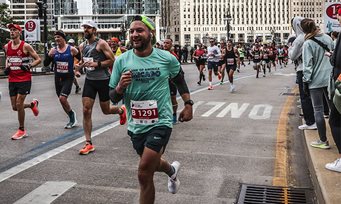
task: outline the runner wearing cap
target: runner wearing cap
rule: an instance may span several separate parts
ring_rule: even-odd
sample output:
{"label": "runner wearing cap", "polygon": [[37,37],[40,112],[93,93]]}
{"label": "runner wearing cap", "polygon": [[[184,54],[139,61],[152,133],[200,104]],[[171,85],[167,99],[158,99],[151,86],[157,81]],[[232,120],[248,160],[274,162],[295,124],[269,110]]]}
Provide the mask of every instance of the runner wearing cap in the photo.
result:
{"label": "runner wearing cap", "polygon": [[[73,84],[76,86],[75,93],[76,94],[80,93],[81,89],[81,87],[79,85],[78,78],[81,77],[81,73],[79,71],[75,70],[74,70],[76,78],[75,76],[74,79]],[[76,48],[78,50],[78,54],[74,57],[74,64],[78,64],[81,56],[79,51],[77,47],[75,45],[75,41],[73,39],[69,39],[68,42],[69,45]]]}
{"label": "runner wearing cap", "polygon": [[136,151],[140,156],[140,160],[138,170],[138,178],[140,185],[140,204],[152,204],[155,200],[155,190],[153,178],[155,172],[164,172],[169,176],[168,183],[168,190],[172,193],[176,193],[180,183],[177,177],[180,167],[180,163],[176,161],[171,164],[162,158],[171,134],[172,128],[172,107],[171,105],[168,81],[170,77],[176,85],[182,98],[185,102],[184,107],[179,116],[179,122],[188,121],[192,119],[192,108],[193,102],[190,98],[190,94],[178,61],[173,55],[166,51],[152,47],[155,42],[155,25],[150,19],[145,16],[135,16],[130,26],[130,39],[133,49],[126,52],[116,60],[110,82],[111,91],[110,96],[113,102],[117,103],[123,98],[127,107],[128,117],[128,135],[130,135],[133,146]]}
{"label": "runner wearing cap", "polygon": [[54,33],[54,37],[57,47],[50,50],[44,61],[44,66],[48,66],[52,61],[54,62],[55,84],[55,90],[63,109],[69,118],[69,122],[63,127],[66,129],[70,129],[74,127],[77,123],[76,114],[74,110],[72,110],[70,105],[68,101],[68,97],[71,91],[73,82],[75,77],[74,76],[74,57],[78,54],[78,50],[74,47],[71,46],[66,43],[66,36],[64,32],[59,30]]}
{"label": "runner wearing cap", "polygon": [[107,42],[101,39],[97,38],[96,34],[97,30],[97,24],[93,21],[88,21],[82,24],[84,31],[84,36],[87,40],[78,47],[81,53],[81,60],[78,65],[77,69],[85,68],[86,72],[86,76],[84,84],[82,96],[83,110],[83,125],[86,141],[84,146],[79,153],[83,155],[87,154],[95,150],[95,148],[91,141],[92,121],[92,111],[97,92],[99,96],[101,110],[105,115],[110,114],[120,114],[120,124],[124,125],[126,121],[126,113],[124,105],[120,107],[110,105],[109,90],[109,78],[110,80],[109,67],[113,66],[114,57],[110,47]]}
{"label": "runner wearing cap", "polygon": [[[29,104],[24,104],[26,96],[30,93],[32,81],[31,68],[40,64],[41,60],[37,53],[31,46],[20,39],[22,29],[19,25],[15,24],[9,24],[8,27],[10,30],[10,35],[11,39],[4,47],[6,55],[5,70],[5,74],[8,75],[9,88],[9,92],[11,101],[12,109],[18,113],[18,117],[19,127],[16,133],[12,137],[13,140],[23,139],[21,138],[28,136],[27,132],[24,127],[25,117],[25,109],[30,107],[36,117],[39,113],[38,105],[39,101],[35,99]],[[32,56],[33,62],[31,59]]]}
{"label": "runner wearing cap", "polygon": [[118,38],[114,37],[112,38],[111,39],[111,48],[114,54],[115,58],[116,58],[126,51],[126,48],[120,45],[120,40]]}

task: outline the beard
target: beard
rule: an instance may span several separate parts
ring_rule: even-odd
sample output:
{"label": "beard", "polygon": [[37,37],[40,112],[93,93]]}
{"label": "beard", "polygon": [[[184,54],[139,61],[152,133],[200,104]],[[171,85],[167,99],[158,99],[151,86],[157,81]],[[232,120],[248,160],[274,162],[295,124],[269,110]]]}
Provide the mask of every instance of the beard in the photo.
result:
{"label": "beard", "polygon": [[93,34],[87,33],[85,33],[84,36],[87,40],[91,38]]}
{"label": "beard", "polygon": [[142,38],[140,37],[138,38],[142,40],[138,41],[138,44],[137,44],[132,40],[131,39],[133,47],[133,48],[140,52],[144,51],[149,45],[151,42],[151,38],[152,38],[150,34],[148,38]]}

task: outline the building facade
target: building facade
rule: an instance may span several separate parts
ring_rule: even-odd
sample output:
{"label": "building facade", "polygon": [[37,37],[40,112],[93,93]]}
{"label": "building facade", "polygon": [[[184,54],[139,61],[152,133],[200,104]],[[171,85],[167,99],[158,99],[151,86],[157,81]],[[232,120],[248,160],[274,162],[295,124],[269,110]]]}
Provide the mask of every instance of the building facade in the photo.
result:
{"label": "building facade", "polygon": [[210,36],[219,40],[226,40],[227,36],[235,42],[240,42],[249,43],[254,42],[256,38],[260,39],[264,42],[269,42],[273,41],[285,43],[288,38],[292,33],[291,20],[294,16],[301,16],[314,19],[318,25],[323,24],[322,16],[324,9],[324,2],[339,2],[335,0],[242,0],[162,0],[160,27],[161,38],[170,37],[179,45],[193,45],[199,42],[207,43]]}

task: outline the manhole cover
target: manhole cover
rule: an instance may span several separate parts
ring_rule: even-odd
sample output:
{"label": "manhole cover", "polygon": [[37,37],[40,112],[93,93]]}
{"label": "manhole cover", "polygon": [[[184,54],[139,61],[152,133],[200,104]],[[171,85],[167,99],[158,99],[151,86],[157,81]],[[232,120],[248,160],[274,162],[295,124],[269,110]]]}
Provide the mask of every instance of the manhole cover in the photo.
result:
{"label": "manhole cover", "polygon": [[254,185],[242,184],[237,204],[313,204],[312,197],[312,189],[296,188],[280,187],[268,186]]}

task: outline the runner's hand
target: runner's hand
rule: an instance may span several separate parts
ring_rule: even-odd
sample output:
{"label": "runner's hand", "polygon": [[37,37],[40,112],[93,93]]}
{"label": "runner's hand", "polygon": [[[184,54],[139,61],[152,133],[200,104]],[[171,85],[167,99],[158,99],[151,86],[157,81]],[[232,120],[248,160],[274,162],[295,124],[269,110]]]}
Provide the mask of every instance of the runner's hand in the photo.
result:
{"label": "runner's hand", "polygon": [[119,93],[123,93],[126,88],[131,84],[132,80],[132,72],[130,71],[126,71],[128,72],[124,72],[121,76],[120,80],[116,88],[116,89]]}
{"label": "runner's hand", "polygon": [[189,121],[193,118],[193,113],[192,106],[190,105],[185,105],[184,109],[181,111],[178,119],[180,122],[184,122]]}
{"label": "runner's hand", "polygon": [[4,73],[7,77],[8,76],[10,72],[10,67],[6,67],[8,68],[5,68]]}

